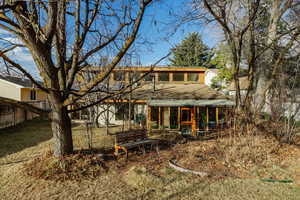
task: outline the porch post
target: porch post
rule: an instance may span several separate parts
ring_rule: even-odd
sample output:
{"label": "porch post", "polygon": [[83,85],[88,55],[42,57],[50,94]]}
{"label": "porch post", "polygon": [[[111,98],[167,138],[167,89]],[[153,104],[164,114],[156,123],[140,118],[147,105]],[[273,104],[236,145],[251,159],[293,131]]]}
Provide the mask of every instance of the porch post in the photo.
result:
{"label": "porch post", "polygon": [[147,118],[147,128],[150,134],[152,129],[151,122],[151,107],[149,106],[147,106],[147,112],[148,110],[147,115],[148,113]]}
{"label": "porch post", "polygon": [[216,119],[217,127],[220,127],[218,126],[219,124],[218,119],[219,121],[218,117],[219,111],[217,106],[216,109]]}
{"label": "porch post", "polygon": [[161,107],[159,107],[158,114],[159,114],[158,119],[158,128],[160,131],[161,127]]}
{"label": "porch post", "polygon": [[209,129],[209,110],[207,106],[206,108],[206,126],[207,132]]}
{"label": "porch post", "polygon": [[178,122],[178,128],[180,131],[181,127],[180,120],[181,122],[180,118],[181,114],[180,116],[180,107],[178,107],[178,114],[177,112],[178,116],[178,120],[177,118]]}

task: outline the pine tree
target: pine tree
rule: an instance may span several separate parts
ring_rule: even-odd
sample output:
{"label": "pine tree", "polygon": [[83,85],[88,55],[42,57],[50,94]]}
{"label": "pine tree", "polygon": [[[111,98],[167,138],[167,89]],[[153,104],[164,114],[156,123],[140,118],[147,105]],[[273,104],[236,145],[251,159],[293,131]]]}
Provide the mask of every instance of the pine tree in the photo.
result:
{"label": "pine tree", "polygon": [[171,63],[171,65],[178,66],[195,66],[208,67],[207,63],[210,59],[211,55],[209,48],[204,44],[200,35],[201,34],[195,33],[197,32],[192,32],[180,43],[174,48],[171,50],[173,57],[169,59]]}

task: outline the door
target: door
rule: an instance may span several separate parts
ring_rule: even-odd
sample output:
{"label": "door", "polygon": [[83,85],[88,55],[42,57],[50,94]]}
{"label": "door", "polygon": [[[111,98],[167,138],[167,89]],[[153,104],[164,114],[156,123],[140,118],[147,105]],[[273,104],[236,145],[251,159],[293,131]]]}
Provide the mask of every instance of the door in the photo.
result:
{"label": "door", "polygon": [[194,110],[192,107],[181,107],[180,112],[181,113],[180,117],[181,117],[180,121],[181,126],[181,130],[183,134],[192,134],[193,130],[192,131],[193,126]]}

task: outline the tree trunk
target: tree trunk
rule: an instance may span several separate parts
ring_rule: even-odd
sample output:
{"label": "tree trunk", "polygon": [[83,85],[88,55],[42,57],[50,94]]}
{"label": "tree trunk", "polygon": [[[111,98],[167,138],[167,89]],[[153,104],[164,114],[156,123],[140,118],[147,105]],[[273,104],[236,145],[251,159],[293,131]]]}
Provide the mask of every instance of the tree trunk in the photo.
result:
{"label": "tree trunk", "polygon": [[63,102],[59,99],[61,99],[59,95],[55,94],[50,94],[49,97],[50,102],[52,109],[51,125],[54,141],[54,148],[53,146],[54,152],[54,156],[58,157],[61,156],[72,153],[73,151],[73,141],[72,137],[71,120],[68,114],[66,106],[63,106]]}

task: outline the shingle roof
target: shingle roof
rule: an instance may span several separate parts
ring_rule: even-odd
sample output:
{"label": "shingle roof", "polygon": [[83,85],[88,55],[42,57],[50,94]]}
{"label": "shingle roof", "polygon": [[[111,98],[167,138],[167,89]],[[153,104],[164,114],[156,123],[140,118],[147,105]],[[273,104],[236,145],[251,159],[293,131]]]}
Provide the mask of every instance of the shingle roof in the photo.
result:
{"label": "shingle roof", "polygon": [[214,99],[228,99],[228,97],[209,87],[203,84],[156,84],[155,88],[155,92],[153,92],[153,85],[151,84],[147,84],[138,89],[135,90],[132,95],[134,99],[142,99],[147,100],[152,99],[152,100],[156,99],[157,100],[185,100],[189,99],[191,100]]}

